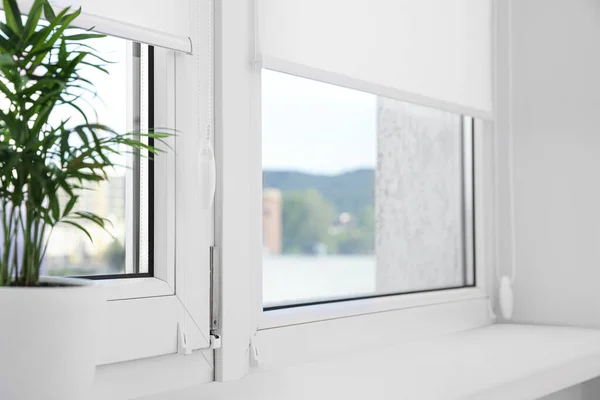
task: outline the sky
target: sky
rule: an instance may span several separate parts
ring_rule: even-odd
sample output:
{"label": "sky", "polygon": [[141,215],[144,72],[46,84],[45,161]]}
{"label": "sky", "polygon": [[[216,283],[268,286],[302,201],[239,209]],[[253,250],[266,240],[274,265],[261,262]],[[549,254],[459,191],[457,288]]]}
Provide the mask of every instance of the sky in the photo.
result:
{"label": "sky", "polygon": [[361,168],[375,168],[377,155],[376,148],[376,96],[371,94],[268,70],[262,70],[262,126],[263,170],[289,170],[331,175]]}

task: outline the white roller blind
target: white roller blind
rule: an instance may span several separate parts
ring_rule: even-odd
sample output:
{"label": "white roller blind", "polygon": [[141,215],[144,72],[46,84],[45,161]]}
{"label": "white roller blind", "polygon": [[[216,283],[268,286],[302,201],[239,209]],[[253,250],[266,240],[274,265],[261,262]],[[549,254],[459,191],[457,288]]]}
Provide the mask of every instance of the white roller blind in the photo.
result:
{"label": "white roller blind", "polygon": [[[75,23],[79,27],[87,29],[93,27],[95,31],[152,45],[191,53],[190,30],[192,13],[190,0],[171,0],[167,1],[151,0],[51,0],[50,2],[57,12],[67,6],[74,8],[82,7],[82,13]],[[27,13],[34,2],[31,0],[19,0],[20,12]]]}
{"label": "white roller blind", "polygon": [[167,1],[151,0],[80,0],[83,13],[79,23],[85,23],[107,33],[119,36],[128,35],[128,38],[164,47],[168,47],[183,51],[191,52],[190,38],[190,25],[192,14],[190,7],[190,0],[171,0]]}
{"label": "white roller blind", "polygon": [[489,119],[492,113],[492,0],[257,0],[258,47],[265,67],[376,93],[382,95]]}

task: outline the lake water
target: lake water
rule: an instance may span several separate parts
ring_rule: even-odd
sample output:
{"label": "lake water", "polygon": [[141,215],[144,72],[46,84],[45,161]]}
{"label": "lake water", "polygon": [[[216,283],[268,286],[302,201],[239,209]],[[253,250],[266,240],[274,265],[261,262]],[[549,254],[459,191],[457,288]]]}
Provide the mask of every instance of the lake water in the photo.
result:
{"label": "lake water", "polygon": [[337,256],[329,255],[325,256],[265,255],[263,259],[263,303],[267,306],[286,304],[303,303],[318,300],[353,297],[372,294],[376,292],[376,265],[375,256]]}

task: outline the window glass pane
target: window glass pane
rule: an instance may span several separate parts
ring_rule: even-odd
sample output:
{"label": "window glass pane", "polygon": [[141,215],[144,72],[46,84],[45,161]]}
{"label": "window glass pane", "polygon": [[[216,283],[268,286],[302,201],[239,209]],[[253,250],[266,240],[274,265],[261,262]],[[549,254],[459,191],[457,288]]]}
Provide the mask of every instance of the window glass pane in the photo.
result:
{"label": "window glass pane", "polygon": [[[94,224],[84,221],[80,222],[91,234],[93,242],[77,228],[64,224],[57,225],[52,232],[42,270],[42,274],[54,276],[68,276],[109,275],[148,272],[148,264],[140,261],[140,227],[147,223],[147,214],[140,213],[140,199],[143,194],[148,175],[147,162],[132,154],[129,148],[115,148],[120,154],[113,155],[113,161],[119,166],[107,171],[110,179],[94,184],[87,184],[87,190],[83,190],[75,210],[92,212],[110,220],[106,231]],[[81,72],[82,76],[95,84],[97,96],[86,95],[77,103],[85,112],[90,122],[95,121],[106,125],[121,133],[141,130],[140,121],[145,119],[141,105],[148,93],[143,87],[148,81],[141,76],[144,72],[142,51],[147,51],[147,47],[118,38],[108,37],[89,41],[89,45],[95,48],[100,56],[109,62],[104,67],[109,74],[88,67]],[[55,122],[71,118],[69,124],[81,123],[70,107],[62,106],[56,109],[52,116]],[[69,199],[63,192],[62,198],[65,202]],[[144,235],[150,234],[145,230]]]}
{"label": "window glass pane", "polygon": [[265,307],[271,307],[457,287],[473,284],[472,246],[465,238],[472,240],[472,219],[465,216],[473,211],[468,198],[472,193],[472,160],[471,153],[472,132],[465,129],[465,117],[345,88],[271,71],[264,70],[262,75],[263,200],[263,298]]}
{"label": "window glass pane", "polygon": [[[87,184],[86,189],[79,192],[80,198],[73,211],[84,211],[91,212],[110,221],[106,231],[87,221],[80,221],[93,237],[93,243],[81,230],[66,224],[58,224],[52,231],[41,270],[41,275],[60,276],[85,276],[139,274],[150,275],[151,271],[150,243],[153,235],[152,220],[149,216],[152,203],[152,187],[149,183],[153,173],[153,163],[147,159],[147,150],[140,156],[123,147],[114,149],[120,154],[113,154],[113,160],[117,166],[107,172],[109,179],[95,184]],[[150,118],[152,68],[153,48],[149,46],[114,37],[107,37],[78,42],[94,48],[99,58],[88,57],[86,61],[100,63],[107,73],[85,65],[80,66],[79,74],[95,86],[95,94],[83,90],[71,92],[80,98],[74,102],[84,112],[89,122],[106,125],[119,133],[147,131],[153,123]],[[65,127],[72,127],[85,122],[81,115],[65,104],[54,108],[49,121],[54,126],[68,120]],[[7,98],[0,98],[0,109],[11,106]],[[63,205],[69,200],[65,193],[58,193]],[[77,29],[70,29],[71,34],[88,33]],[[0,9],[0,20],[5,21],[5,13]],[[48,24],[42,19],[39,24]],[[148,144],[148,139],[141,139]]]}

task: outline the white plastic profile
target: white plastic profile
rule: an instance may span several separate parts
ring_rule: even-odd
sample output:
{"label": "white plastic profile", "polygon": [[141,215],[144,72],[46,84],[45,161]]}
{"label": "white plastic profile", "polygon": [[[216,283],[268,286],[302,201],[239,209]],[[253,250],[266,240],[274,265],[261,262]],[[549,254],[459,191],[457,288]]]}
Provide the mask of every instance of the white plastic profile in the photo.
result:
{"label": "white plastic profile", "polygon": [[[213,0],[207,2],[208,7],[206,24],[207,28],[207,84],[206,93],[202,92],[202,87],[198,84],[198,104],[202,103],[202,96],[206,95],[207,101],[207,108],[204,144],[201,148],[199,154],[198,167],[198,171],[201,205],[203,209],[208,209],[212,206],[214,199],[216,187],[216,165],[215,156],[212,145],[213,127],[213,104],[214,98],[213,94],[214,86],[213,68],[214,58],[214,45],[213,40],[214,34],[213,30],[214,8]],[[196,55],[198,76],[201,76],[202,64],[199,51]],[[198,28],[204,23],[202,16],[201,8],[199,6],[197,17]],[[198,129],[202,126],[201,114],[198,112]],[[198,30],[198,44],[201,40],[200,31]]]}
{"label": "white plastic profile", "polygon": [[508,156],[508,179],[509,203],[511,259],[511,273],[503,275],[500,279],[499,284],[499,303],[502,316],[505,320],[511,320],[513,315],[514,305],[514,296],[513,285],[516,279],[517,267],[517,241],[515,187],[514,146],[513,107],[513,102],[514,92],[513,87],[512,56],[513,43],[512,14],[512,0],[506,0],[507,22],[506,32],[508,69],[508,130],[507,134]]}
{"label": "white plastic profile", "polygon": [[201,205],[203,209],[208,209],[212,206],[216,187],[216,164],[213,150],[209,142],[206,142],[200,153],[198,167],[199,185],[201,192]]}
{"label": "white plastic profile", "polygon": [[[82,12],[73,25],[83,29],[92,29],[96,32],[145,44],[191,54],[193,50],[186,23],[189,16],[189,8],[185,7],[187,0],[179,0],[170,8],[165,11],[161,12],[158,4],[151,5],[152,1],[138,0],[128,0],[124,1],[112,0],[99,1],[89,0],[49,0],[56,12],[68,7],[74,10],[81,7]],[[20,11],[26,14],[33,4],[33,0],[18,0]],[[0,9],[4,9],[2,3],[0,3]],[[158,26],[161,30],[153,28]]]}
{"label": "white plastic profile", "polygon": [[512,282],[510,276],[505,275],[500,279],[499,292],[499,303],[502,316],[504,319],[509,320],[512,318],[514,306],[514,296],[512,286]]}
{"label": "white plastic profile", "polygon": [[95,15],[82,13],[76,22],[77,27],[84,29],[92,29],[96,32],[103,33],[108,35],[130,40],[145,44],[182,52],[189,54],[193,53],[191,40],[190,37],[174,35],[159,31],[126,23]]}

